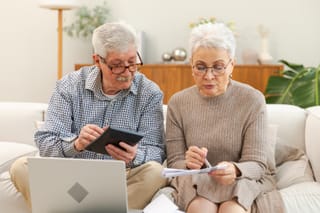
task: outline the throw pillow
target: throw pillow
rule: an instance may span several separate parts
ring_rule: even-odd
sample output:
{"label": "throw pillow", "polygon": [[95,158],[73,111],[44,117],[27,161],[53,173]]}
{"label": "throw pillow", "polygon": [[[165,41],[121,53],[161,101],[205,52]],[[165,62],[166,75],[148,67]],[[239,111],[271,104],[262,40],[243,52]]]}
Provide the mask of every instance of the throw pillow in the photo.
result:
{"label": "throw pillow", "polygon": [[276,165],[276,173],[277,187],[280,189],[285,188],[293,184],[294,184],[306,181],[313,181],[313,174],[307,157],[302,150],[288,145],[280,141],[278,141],[276,145],[275,155]]}
{"label": "throw pillow", "polygon": [[276,168],[275,157],[275,151],[277,135],[278,125],[270,124],[269,123],[267,130],[267,140],[268,144],[267,155],[267,163],[271,173],[274,173]]}
{"label": "throw pillow", "polygon": [[276,144],[275,151],[275,159],[276,167],[280,166],[283,163],[287,161],[297,160],[301,158],[300,157],[304,155],[304,151],[300,149],[293,147],[279,140],[278,139]]}
{"label": "throw pillow", "polygon": [[300,159],[292,161],[287,161],[282,164],[277,168],[276,173],[277,189],[282,189],[294,184],[307,181],[314,181],[312,171],[307,158],[306,155],[304,155],[300,157]]}

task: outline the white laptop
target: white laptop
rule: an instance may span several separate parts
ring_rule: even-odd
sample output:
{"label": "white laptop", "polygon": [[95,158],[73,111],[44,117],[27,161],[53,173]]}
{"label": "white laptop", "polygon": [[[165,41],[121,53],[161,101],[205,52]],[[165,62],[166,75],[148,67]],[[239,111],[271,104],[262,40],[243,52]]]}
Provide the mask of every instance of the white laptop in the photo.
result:
{"label": "white laptop", "polygon": [[33,157],[28,158],[29,176],[30,189],[32,205],[32,213],[127,213],[131,212],[138,213],[143,211],[137,210],[127,210],[127,196],[126,173],[125,164],[123,161],[109,160],[96,160],[82,159],[60,158],[46,158]]}

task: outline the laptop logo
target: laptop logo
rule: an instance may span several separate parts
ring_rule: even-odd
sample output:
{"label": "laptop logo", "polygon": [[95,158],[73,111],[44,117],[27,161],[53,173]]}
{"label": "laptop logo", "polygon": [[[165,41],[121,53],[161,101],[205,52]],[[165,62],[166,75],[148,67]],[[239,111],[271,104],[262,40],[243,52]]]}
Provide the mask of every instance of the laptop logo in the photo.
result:
{"label": "laptop logo", "polygon": [[77,182],[68,190],[68,194],[75,200],[79,203],[82,202],[83,199],[88,195],[88,191],[80,184]]}

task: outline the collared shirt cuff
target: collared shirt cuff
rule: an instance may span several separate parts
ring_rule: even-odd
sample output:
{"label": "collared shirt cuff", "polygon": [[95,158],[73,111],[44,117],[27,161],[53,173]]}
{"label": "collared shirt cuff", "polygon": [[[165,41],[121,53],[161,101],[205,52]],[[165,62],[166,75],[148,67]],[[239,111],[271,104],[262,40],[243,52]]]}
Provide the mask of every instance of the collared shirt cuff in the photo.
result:
{"label": "collared shirt cuff", "polygon": [[133,161],[132,160],[132,165],[130,166],[135,167],[136,167],[144,163],[145,159],[145,155],[143,150],[137,149],[137,152],[135,157]]}
{"label": "collared shirt cuff", "polygon": [[74,137],[62,138],[63,150],[65,157],[73,157],[79,153],[80,153],[80,152],[76,150],[74,143],[77,138],[77,136]]}

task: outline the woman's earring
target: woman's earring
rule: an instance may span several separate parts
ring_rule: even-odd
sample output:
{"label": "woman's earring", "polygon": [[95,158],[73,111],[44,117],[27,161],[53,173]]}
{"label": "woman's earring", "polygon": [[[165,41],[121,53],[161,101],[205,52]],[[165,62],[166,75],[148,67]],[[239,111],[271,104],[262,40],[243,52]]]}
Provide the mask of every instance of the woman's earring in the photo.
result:
{"label": "woman's earring", "polygon": [[231,75],[230,73],[229,78],[232,79],[232,74]]}

